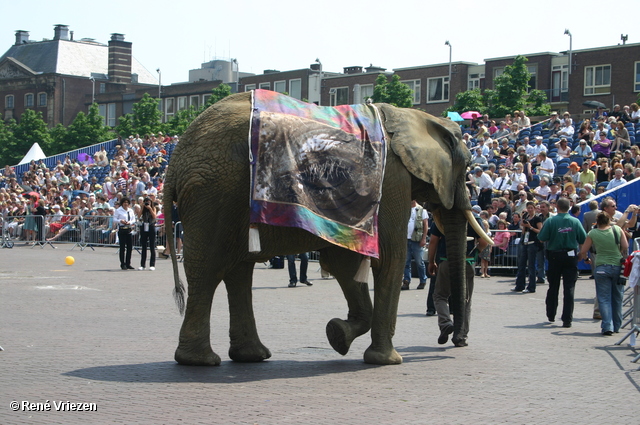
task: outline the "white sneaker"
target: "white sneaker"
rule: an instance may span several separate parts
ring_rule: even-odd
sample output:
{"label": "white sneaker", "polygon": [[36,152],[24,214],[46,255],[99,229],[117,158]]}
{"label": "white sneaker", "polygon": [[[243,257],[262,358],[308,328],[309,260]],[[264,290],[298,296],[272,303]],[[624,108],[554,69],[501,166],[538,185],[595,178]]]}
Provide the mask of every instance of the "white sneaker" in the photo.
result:
{"label": "white sneaker", "polygon": [[150,267],[149,270],[151,271],[155,271],[155,267]]}
{"label": "white sneaker", "polygon": [[146,269],[143,267],[139,267],[138,270],[143,271]]}

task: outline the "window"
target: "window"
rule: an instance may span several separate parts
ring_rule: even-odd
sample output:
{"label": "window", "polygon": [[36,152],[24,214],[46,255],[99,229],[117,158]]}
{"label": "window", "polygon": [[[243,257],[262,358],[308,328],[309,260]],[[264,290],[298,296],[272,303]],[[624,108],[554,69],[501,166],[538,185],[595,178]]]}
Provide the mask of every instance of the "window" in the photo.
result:
{"label": "window", "polygon": [[271,83],[268,82],[264,83],[260,83],[259,88],[261,89],[270,90],[271,85],[269,84]]}
{"label": "window", "polygon": [[187,98],[186,96],[182,96],[177,98],[177,111],[179,111],[187,109]]}
{"label": "window", "polygon": [[484,78],[484,74],[477,73],[475,74],[469,74],[468,79],[468,90],[471,90],[480,88],[480,80]]}
{"label": "window", "polygon": [[211,94],[206,94],[204,95],[203,96],[203,105],[206,105],[208,101],[211,96]]}
{"label": "window", "polygon": [[9,109],[13,109],[14,107],[14,96],[12,95],[9,95],[5,96],[5,108]]}
{"label": "window", "polygon": [[38,106],[41,107],[46,107],[47,105],[47,94],[45,93],[39,93],[38,96]]}
{"label": "window", "polygon": [[421,88],[420,80],[409,80],[407,81],[400,81],[403,83],[409,86],[411,89],[413,93],[413,103],[416,104],[420,104],[421,100],[421,94],[420,96]]}
{"label": "window", "polygon": [[285,93],[286,91],[286,81],[278,81],[274,82],[274,91],[278,92],[279,93]]}
{"label": "window", "polygon": [[504,67],[493,68],[493,75],[494,79],[499,76],[503,74],[505,69]]}
{"label": "window", "polygon": [[329,90],[330,98],[330,106],[344,105],[349,103],[349,87],[341,87],[339,88],[332,88]]}
{"label": "window", "polygon": [[99,88],[99,93],[101,94],[106,92],[106,83],[100,83]]}
{"label": "window", "polygon": [[108,106],[104,104],[100,104],[98,105],[99,111],[99,115],[101,116],[102,120],[102,125],[106,125],[107,107]]}
{"label": "window", "polygon": [[249,84],[245,85],[245,91],[249,91],[254,90],[256,89],[256,85],[254,84]]}
{"label": "window", "polygon": [[25,96],[24,104],[25,102],[25,107],[29,108],[34,106],[34,95],[31,93],[27,94]]}
{"label": "window", "polygon": [[361,85],[361,93],[362,99],[358,100],[357,98],[355,102],[366,102],[367,98],[372,98],[374,93],[374,86],[373,84],[370,84],[366,85]]}
{"label": "window", "polygon": [[584,95],[610,94],[611,76],[611,65],[599,65],[597,66],[591,66],[585,67],[584,86]]}
{"label": "window", "polygon": [[636,92],[640,91],[640,62],[635,62],[634,67],[634,73],[635,77],[634,82],[634,91]]}
{"label": "window", "polygon": [[301,100],[302,96],[301,81],[301,79],[296,79],[292,80],[289,80],[289,95],[294,98]]}
{"label": "window", "polygon": [[449,101],[449,77],[438,77],[436,78],[431,78],[427,80],[428,87],[427,96],[427,103],[445,102]]}
{"label": "window", "polygon": [[165,122],[169,121],[173,116],[175,113],[175,111],[174,98],[166,98],[165,101]]}
{"label": "window", "polygon": [[554,65],[552,68],[552,79],[551,102],[568,101],[568,65]]}
{"label": "window", "polygon": [[110,103],[108,104],[107,105],[107,110],[106,125],[110,127],[115,127],[116,125],[116,104],[114,103]]}
{"label": "window", "polygon": [[537,65],[527,65],[527,69],[528,71],[531,75],[530,79],[528,83],[528,90],[532,90],[537,88]]}
{"label": "window", "polygon": [[200,106],[199,102],[200,98],[199,95],[192,95],[194,96],[190,96],[190,106],[196,109],[199,109]]}

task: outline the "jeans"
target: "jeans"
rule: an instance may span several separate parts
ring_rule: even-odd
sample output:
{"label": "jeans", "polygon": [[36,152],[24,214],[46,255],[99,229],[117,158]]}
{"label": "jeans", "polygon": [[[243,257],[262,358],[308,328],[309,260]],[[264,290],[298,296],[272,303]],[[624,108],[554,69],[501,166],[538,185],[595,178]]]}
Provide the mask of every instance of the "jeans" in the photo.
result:
{"label": "jeans", "polygon": [[536,269],[538,278],[542,280],[545,280],[545,249],[541,249],[537,252],[536,257]]}
{"label": "jeans", "polygon": [[[535,242],[527,245],[522,244],[518,246],[518,268],[515,289],[519,291],[524,290],[525,288],[531,292],[535,292],[536,288],[536,257],[538,253],[538,248]],[[526,278],[528,274],[529,284],[526,286]]]}
{"label": "jeans", "polygon": [[[308,256],[306,252],[298,255],[301,261],[300,268],[300,282],[306,282],[307,280]],[[296,283],[298,282],[296,274],[295,259],[296,255],[287,255],[289,275],[290,275],[290,283]]]}
{"label": "jeans", "polygon": [[148,232],[140,231],[141,253],[141,267],[145,267],[146,260],[147,256],[147,248],[151,249],[150,250],[150,267],[155,267],[156,253],[156,249],[155,245],[156,237],[155,228],[152,224]]}
{"label": "jeans", "polygon": [[562,278],[563,290],[563,310],[561,318],[563,322],[570,324],[573,318],[575,285],[578,275],[577,260],[577,256],[569,256],[567,252],[561,251],[547,251],[547,256],[549,264],[548,273],[548,277],[549,287],[546,298],[546,309],[548,320],[554,320],[557,312],[560,283]]}
{"label": "jeans", "polygon": [[596,293],[599,304],[600,314],[602,318],[601,325],[602,332],[609,331],[619,332],[622,322],[622,303],[623,299],[624,285],[617,285],[620,274],[621,266],[611,265],[600,265],[596,267],[595,275]]}
{"label": "jeans", "polygon": [[415,260],[419,276],[419,283],[426,283],[427,277],[426,272],[426,268],[422,257],[424,248],[420,246],[420,242],[415,242],[409,239],[408,238],[407,252],[407,256],[405,265],[403,281],[411,282],[411,261],[412,257]]}

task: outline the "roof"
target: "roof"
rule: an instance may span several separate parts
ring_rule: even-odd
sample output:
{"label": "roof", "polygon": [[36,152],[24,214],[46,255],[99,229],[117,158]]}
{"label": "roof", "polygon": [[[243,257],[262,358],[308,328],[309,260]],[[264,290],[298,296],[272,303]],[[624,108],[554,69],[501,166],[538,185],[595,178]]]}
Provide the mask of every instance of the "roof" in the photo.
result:
{"label": "roof", "polygon": [[[50,41],[34,42],[11,46],[7,52],[0,57],[0,63],[6,58],[13,58],[37,73],[54,73],[88,78],[97,74],[108,75],[108,45],[93,42],[61,40],[48,40]],[[138,82],[144,84],[158,84],[157,78],[147,70],[136,59],[132,57],[132,73],[138,75]]]}

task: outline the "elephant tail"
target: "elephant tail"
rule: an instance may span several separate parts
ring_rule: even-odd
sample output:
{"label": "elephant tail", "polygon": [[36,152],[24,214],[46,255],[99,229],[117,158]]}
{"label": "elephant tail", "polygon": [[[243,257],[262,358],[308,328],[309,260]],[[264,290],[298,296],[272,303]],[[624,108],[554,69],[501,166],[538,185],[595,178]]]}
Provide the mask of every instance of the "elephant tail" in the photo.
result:
{"label": "elephant tail", "polygon": [[[179,272],[174,241],[174,232],[172,220],[169,217],[165,216],[165,228],[166,240],[171,258],[173,270],[174,284],[173,296],[179,311],[180,315],[184,315],[185,307],[185,287],[179,276]],[[164,196],[164,211],[172,211],[173,203],[175,196],[174,186],[168,181],[165,185]]]}

